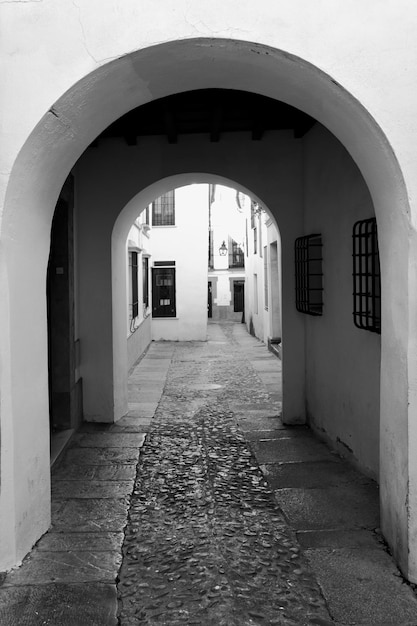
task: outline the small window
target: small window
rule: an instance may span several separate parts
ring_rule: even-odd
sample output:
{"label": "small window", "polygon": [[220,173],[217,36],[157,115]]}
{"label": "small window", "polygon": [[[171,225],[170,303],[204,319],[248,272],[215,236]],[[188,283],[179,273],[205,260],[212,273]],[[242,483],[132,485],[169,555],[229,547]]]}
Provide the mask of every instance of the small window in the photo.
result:
{"label": "small window", "polygon": [[129,254],[130,283],[129,295],[130,313],[130,319],[135,319],[138,315],[139,311],[138,292],[138,253],[132,250]]}
{"label": "small window", "polygon": [[297,310],[303,313],[315,316],[322,316],[323,308],[323,302],[322,298],[323,290],[322,255],[322,238],[320,234],[314,234],[307,236],[297,238],[295,242],[295,272],[296,294],[296,306]]}
{"label": "small window", "polygon": [[258,278],[257,274],[253,274],[253,288],[254,306],[253,304],[254,313],[257,314],[258,312]]}
{"label": "small window", "polygon": [[208,268],[213,270],[214,266],[214,243],[213,230],[214,229],[210,228],[208,234],[209,235],[208,240]]}
{"label": "small window", "polygon": [[142,262],[142,273],[143,287],[142,298],[144,309],[148,308],[149,304],[149,257],[143,257]]}
{"label": "small window", "polygon": [[381,295],[380,268],[378,244],[376,218],[355,222],[353,229],[353,313],[354,323],[358,328],[381,334]]}
{"label": "small window", "polygon": [[257,255],[258,239],[257,229],[255,226],[253,229],[253,253]]}
{"label": "small window", "polygon": [[269,303],[268,292],[268,263],[267,246],[264,246],[264,300],[264,304],[265,310],[268,310]]}
{"label": "small window", "polygon": [[156,199],[152,204],[152,226],[166,226],[175,225],[175,191],[173,190]]}
{"label": "small window", "polygon": [[176,313],[175,273],[175,268],[171,267],[154,267],[152,270],[152,315],[154,318],[163,317],[175,317]]}
{"label": "small window", "polygon": [[229,244],[228,248],[229,252],[229,268],[244,268],[244,252],[242,248],[233,238],[229,237]]}

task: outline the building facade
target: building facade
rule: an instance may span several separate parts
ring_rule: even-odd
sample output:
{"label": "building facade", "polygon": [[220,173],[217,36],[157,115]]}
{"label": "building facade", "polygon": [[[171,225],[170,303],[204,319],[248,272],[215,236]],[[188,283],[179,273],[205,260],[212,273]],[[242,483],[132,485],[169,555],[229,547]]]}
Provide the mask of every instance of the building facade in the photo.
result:
{"label": "building facade", "polygon": [[[276,222],[281,238],[282,279],[283,419],[288,423],[317,423],[331,441],[343,441],[354,462],[380,481],[381,528],[406,578],[417,583],[417,393],[417,283],[416,183],[417,149],[413,140],[417,130],[415,73],[417,12],[410,0],[339,4],[329,0],[320,3],[261,0],[244,6],[233,1],[219,9],[199,0],[161,7],[153,2],[63,2],[58,5],[44,2],[2,3],[2,81],[0,263],[0,394],[1,460],[0,570],[16,565],[50,524],[50,449],[47,300],[45,294],[53,216],[66,178],[74,176],[73,237],[73,321],[68,321],[66,332],[69,374],[65,398],[81,396],[84,420],[111,422],[120,418],[127,409],[126,319],[128,298],[126,281],[117,278],[126,274],[126,240],[133,221],[156,198],[174,188],[193,183],[226,184],[254,198]],[[191,99],[197,90],[229,90],[293,107],[285,125],[278,128],[259,113],[243,124],[236,103],[227,132],[221,133],[223,119],[214,106],[209,128],[176,136],[179,120],[170,109],[163,114],[165,135],[138,135],[129,131],[116,138],[96,139],[128,112],[179,94]],[[377,333],[352,324],[352,236],[355,223],[376,218],[381,276],[381,325]],[[323,314],[307,315],[295,308],[294,242],[301,237],[321,234],[323,249]],[[54,267],[55,277],[66,277],[66,266],[58,259]]]}

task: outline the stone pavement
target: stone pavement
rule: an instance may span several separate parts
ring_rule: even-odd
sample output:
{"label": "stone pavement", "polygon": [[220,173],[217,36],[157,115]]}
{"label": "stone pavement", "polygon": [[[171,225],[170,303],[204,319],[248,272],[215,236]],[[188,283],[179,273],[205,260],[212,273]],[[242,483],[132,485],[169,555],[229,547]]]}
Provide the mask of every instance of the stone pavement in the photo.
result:
{"label": "stone pavement", "polygon": [[84,425],[53,470],[52,529],[41,539],[21,567],[4,575],[0,591],[0,625],[100,626],[141,624],[264,625],[417,626],[417,601],[413,588],[404,582],[387,551],[378,530],[378,497],[376,484],[360,475],[314,438],[307,428],[285,428],[280,420],[280,361],[266,350],[264,345],[246,333],[243,324],[210,324],[208,342],[153,343],[129,379],[130,413],[115,425]]}

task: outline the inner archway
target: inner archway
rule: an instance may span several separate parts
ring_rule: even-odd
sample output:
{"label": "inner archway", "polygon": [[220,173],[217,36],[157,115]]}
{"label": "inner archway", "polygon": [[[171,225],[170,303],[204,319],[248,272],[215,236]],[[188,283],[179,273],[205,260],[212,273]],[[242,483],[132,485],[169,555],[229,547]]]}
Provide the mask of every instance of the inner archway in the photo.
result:
{"label": "inner archway", "polygon": [[[10,375],[2,373],[2,403],[11,410],[2,414],[2,441],[6,441],[2,458],[5,510],[1,528],[2,536],[13,538],[3,543],[5,551],[2,561],[8,566],[20,558],[49,523],[49,484],[47,463],[39,461],[47,456],[47,385],[45,281],[51,219],[59,191],[72,166],[89,143],[107,126],[126,111],[145,102],[174,92],[207,87],[246,89],[288,102],[306,112],[329,128],[353,157],[364,177],[372,197],[379,227],[384,300],[383,305],[381,430],[384,434],[381,450],[381,482],[383,527],[402,563],[403,569],[409,571],[406,548],[410,521],[404,504],[410,477],[396,469],[408,467],[408,412],[407,399],[408,310],[403,305],[408,273],[407,199],[401,172],[383,133],[365,109],[329,77],[304,61],[283,52],[244,42],[190,40],[166,44],[134,53],[104,66],[78,83],[54,105],[54,109],[41,120],[21,151],[10,176],[2,227],[6,273],[2,274],[2,286],[8,297],[2,301],[2,359],[13,364]],[[24,298],[31,301],[31,329],[27,328],[20,284],[24,282],[29,261],[32,267],[32,279]],[[248,174],[249,187],[270,206],[274,203],[275,187],[271,184],[261,187]],[[161,178],[161,166],[158,173],[144,167],[142,188],[148,187]],[[234,163],[224,162],[217,174],[234,179]],[[103,214],[102,218],[108,233],[112,230],[114,215]],[[274,173],[278,163],[269,159],[264,171]],[[116,211],[121,210],[132,195],[127,189],[126,196]],[[177,166],[171,162],[168,175],[178,175]],[[191,151],[184,167],[193,172]],[[287,240],[292,240],[302,222],[301,218]],[[18,458],[27,458],[26,468],[19,467]],[[35,476],[34,482],[29,488],[27,476]],[[393,206],[397,212],[397,219],[393,220]],[[394,383],[398,393],[390,394]]]}

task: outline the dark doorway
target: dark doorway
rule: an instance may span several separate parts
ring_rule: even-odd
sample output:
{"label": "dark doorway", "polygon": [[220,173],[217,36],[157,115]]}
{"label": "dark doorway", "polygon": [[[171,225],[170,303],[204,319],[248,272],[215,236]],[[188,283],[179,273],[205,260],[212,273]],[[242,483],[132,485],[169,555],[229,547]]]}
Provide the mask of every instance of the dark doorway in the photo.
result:
{"label": "dark doorway", "polygon": [[212,281],[208,281],[208,318],[212,318]]}
{"label": "dark doorway", "polygon": [[244,281],[234,281],[233,286],[233,294],[234,308],[234,312],[240,312],[244,313]]}
{"label": "dark doorway", "polygon": [[74,193],[73,177],[70,175],[61,191],[55,210],[51,231],[51,245],[47,273],[48,356],[50,427],[52,432],[76,428],[80,424],[82,411],[81,388],[81,379],[76,382],[76,351],[74,321],[74,256],[73,233]]}

